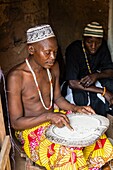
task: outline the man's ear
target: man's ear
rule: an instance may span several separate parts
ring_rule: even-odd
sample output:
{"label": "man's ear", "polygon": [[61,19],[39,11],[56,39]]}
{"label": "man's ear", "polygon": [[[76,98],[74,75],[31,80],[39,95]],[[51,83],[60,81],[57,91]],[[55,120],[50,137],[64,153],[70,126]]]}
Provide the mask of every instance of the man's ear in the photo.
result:
{"label": "man's ear", "polygon": [[29,55],[30,53],[31,55],[34,54],[35,49],[34,48],[32,45],[29,45],[28,48]]}

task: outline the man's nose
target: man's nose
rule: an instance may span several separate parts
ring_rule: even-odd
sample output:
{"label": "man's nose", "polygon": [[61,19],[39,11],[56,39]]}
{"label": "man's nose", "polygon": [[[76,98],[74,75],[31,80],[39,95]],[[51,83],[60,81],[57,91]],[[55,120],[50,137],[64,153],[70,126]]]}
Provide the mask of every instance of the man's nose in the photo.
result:
{"label": "man's nose", "polygon": [[92,44],[92,48],[95,49],[96,45],[96,43],[94,41]]}
{"label": "man's nose", "polygon": [[56,58],[56,54],[55,56],[54,52],[53,53],[52,51],[50,56],[53,60],[54,59]]}

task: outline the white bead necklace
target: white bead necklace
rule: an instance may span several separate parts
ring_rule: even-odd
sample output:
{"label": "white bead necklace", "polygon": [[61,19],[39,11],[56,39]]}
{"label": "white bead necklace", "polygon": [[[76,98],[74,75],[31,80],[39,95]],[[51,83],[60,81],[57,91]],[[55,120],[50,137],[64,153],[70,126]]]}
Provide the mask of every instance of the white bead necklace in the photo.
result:
{"label": "white bead necklace", "polygon": [[51,109],[53,100],[53,91],[52,78],[51,74],[48,68],[47,71],[47,72],[50,84],[50,91],[51,95],[50,99],[50,103],[49,107],[46,107],[46,105],[44,103],[41,92],[39,88],[38,82],[37,81],[36,76],[28,61],[27,57],[25,60],[28,67],[32,74],[37,88],[41,102],[44,108],[47,110]]}

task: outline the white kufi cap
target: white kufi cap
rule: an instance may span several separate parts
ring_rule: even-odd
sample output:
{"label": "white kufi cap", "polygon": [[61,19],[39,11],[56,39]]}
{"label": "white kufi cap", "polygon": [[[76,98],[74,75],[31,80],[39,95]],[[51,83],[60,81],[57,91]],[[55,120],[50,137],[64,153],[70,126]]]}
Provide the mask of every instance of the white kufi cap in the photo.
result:
{"label": "white kufi cap", "polygon": [[31,28],[27,30],[27,44],[38,42],[45,39],[52,37],[55,37],[55,35],[50,25],[41,25],[39,26],[38,26]]}

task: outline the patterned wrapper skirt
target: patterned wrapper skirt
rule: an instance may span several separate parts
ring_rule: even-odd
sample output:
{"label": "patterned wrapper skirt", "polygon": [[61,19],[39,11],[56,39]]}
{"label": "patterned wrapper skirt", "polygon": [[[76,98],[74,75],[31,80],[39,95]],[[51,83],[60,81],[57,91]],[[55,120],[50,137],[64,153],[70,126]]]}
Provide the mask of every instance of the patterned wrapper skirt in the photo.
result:
{"label": "patterned wrapper skirt", "polygon": [[69,147],[58,144],[53,143],[46,138],[45,133],[45,132],[50,125],[49,121],[31,129],[23,130],[25,131],[16,131],[15,136],[16,134],[17,139],[21,141],[24,150],[27,155],[32,161],[41,166],[45,166],[47,170],[95,170],[99,170],[104,164],[112,159],[113,159],[113,147],[109,140],[107,138],[105,134],[100,137],[95,143],[89,146],[83,148],[73,147]]}

